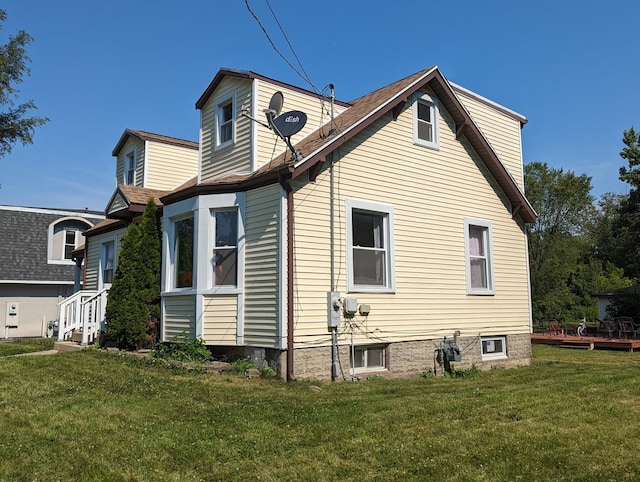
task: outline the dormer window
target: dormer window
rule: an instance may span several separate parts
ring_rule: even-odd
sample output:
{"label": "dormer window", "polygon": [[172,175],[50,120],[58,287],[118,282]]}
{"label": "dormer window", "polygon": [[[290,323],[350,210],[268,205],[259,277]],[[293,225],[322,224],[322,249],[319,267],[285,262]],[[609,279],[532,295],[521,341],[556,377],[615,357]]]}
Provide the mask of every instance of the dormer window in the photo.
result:
{"label": "dormer window", "polygon": [[135,176],[136,166],[135,151],[133,150],[125,153],[125,167],[124,184],[129,185],[135,185]]}
{"label": "dormer window", "polygon": [[234,104],[235,104],[233,96],[225,99],[217,103],[216,115],[217,125],[217,139],[216,146],[221,147],[230,144],[234,142],[234,137],[235,111]]}
{"label": "dormer window", "polygon": [[438,109],[436,101],[429,94],[423,93],[415,97],[413,106],[414,128],[414,143],[420,145],[436,149],[439,147],[438,130]]}
{"label": "dormer window", "polygon": [[63,218],[53,223],[49,226],[48,247],[48,264],[73,264],[72,256],[72,252],[76,249],[81,246],[83,241],[82,234],[85,230],[91,227],[91,224],[81,219],[73,218]]}

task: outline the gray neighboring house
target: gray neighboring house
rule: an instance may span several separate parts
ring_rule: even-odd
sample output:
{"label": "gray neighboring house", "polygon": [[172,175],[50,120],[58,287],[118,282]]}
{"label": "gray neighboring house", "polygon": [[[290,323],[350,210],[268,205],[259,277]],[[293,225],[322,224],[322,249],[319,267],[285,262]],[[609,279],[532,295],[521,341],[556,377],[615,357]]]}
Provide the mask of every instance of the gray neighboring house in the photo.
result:
{"label": "gray neighboring house", "polygon": [[75,291],[81,282],[80,269],[76,264],[82,262],[83,232],[104,219],[103,213],[89,210],[55,209],[0,205],[0,301],[0,338],[53,336],[51,323],[58,319],[58,303]]}

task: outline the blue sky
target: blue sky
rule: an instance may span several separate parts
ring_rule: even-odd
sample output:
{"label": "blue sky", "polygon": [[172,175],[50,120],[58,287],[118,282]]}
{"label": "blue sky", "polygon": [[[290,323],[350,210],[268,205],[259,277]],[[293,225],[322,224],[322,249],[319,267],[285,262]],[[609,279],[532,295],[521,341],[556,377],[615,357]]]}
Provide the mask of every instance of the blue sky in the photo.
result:
{"label": "blue sky", "polygon": [[[620,157],[622,131],[633,125],[640,129],[640,3],[634,0],[601,2],[569,0],[501,1],[350,0],[313,2],[302,0],[249,0],[249,5],[260,18],[278,47],[292,63],[296,62],[269,8],[270,4],[310,79],[321,89],[333,82],[339,100],[351,100],[424,68],[437,64],[449,80],[526,116],[530,122],[523,129],[524,163],[537,160],[593,177],[593,193],[626,192],[628,186],[618,181],[618,169],[627,162]],[[125,128],[139,129],[191,140],[198,139],[199,117],[194,104],[220,67],[244,69],[300,86],[310,88],[273,49],[242,0],[126,1],[91,2],[78,0],[10,0],[3,3],[8,16],[0,36],[0,43],[22,28],[36,39],[30,46],[31,74],[20,87],[22,100],[31,99],[52,122],[37,130],[33,146],[18,146],[0,161],[0,204],[42,207],[104,209],[115,187],[115,160],[110,154]]]}

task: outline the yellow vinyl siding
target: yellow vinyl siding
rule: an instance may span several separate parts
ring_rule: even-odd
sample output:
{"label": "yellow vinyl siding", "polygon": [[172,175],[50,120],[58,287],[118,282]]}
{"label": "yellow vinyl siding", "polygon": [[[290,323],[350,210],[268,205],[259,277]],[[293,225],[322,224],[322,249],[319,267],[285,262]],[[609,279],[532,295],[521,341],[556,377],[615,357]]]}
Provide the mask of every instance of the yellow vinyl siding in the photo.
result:
{"label": "yellow vinyl siding", "polygon": [[521,124],[519,120],[486,104],[479,101],[468,95],[457,91],[456,94],[470,114],[518,185],[522,190],[524,187],[521,142]]}
{"label": "yellow vinyl siding", "polygon": [[116,262],[116,269],[119,250],[121,246],[121,240],[126,232],[126,228],[122,228],[116,230],[87,238],[86,242],[88,247],[86,258],[86,281],[84,289],[91,290],[98,290],[99,277],[98,272],[100,268],[101,256],[102,256],[101,247],[105,240],[112,240],[116,238],[114,258]]}
{"label": "yellow vinyl siding", "polygon": [[204,327],[203,339],[207,345],[236,345],[236,336],[238,309],[238,304],[237,295],[218,295],[212,296],[204,295]]}
{"label": "yellow vinyl siding", "polygon": [[198,150],[194,149],[166,144],[147,141],[146,145],[147,153],[147,175],[145,187],[150,189],[171,190],[187,181],[197,175],[198,163]]}
{"label": "yellow vinyl siding", "polygon": [[[201,110],[201,139],[202,159],[201,180],[206,181],[223,175],[251,171],[251,131],[253,127],[249,119],[241,115],[242,107],[250,108],[251,102],[251,81],[245,79],[231,78],[224,78],[216,91]],[[235,93],[235,142],[228,146],[216,149],[216,102],[223,100]]]}
{"label": "yellow vinyl siding", "polygon": [[135,148],[136,162],[136,174],[135,185],[138,186],[143,187],[144,165],[144,142],[138,138],[134,138],[130,136],[120,150],[117,157],[116,176],[116,184],[126,184],[124,169],[125,169],[125,155]]}
{"label": "yellow vinyl siding", "polygon": [[[357,317],[361,327],[356,331],[356,341],[370,343],[451,336],[457,328],[465,336],[528,332],[529,327],[525,237],[521,227],[511,218],[508,202],[474,152],[463,142],[456,141],[448,115],[441,111],[439,122],[440,144],[438,150],[413,145],[412,110],[409,104],[394,122],[388,115],[369,127],[341,149],[335,175],[336,272],[338,276],[338,290],[346,296],[345,197],[387,204],[394,207],[395,276],[397,292],[390,294],[348,293],[362,303],[371,304],[371,312],[366,321]],[[295,221],[296,346],[328,342],[326,327],[326,293],[330,288],[329,217],[329,172],[325,167],[314,184],[297,185]],[[495,296],[471,296],[466,293],[466,265],[464,243],[464,217],[484,219],[492,223],[492,253]],[[344,324],[340,331],[346,335]]]}
{"label": "yellow vinyl siding", "polygon": [[190,339],[195,338],[195,295],[186,295],[184,296],[169,296],[164,298],[163,322],[164,340],[171,341],[184,334]]}
{"label": "yellow vinyl siding", "polygon": [[280,238],[281,195],[279,186],[272,186],[248,192],[246,197],[245,258],[245,292],[244,343],[278,347],[280,308],[279,288],[280,280],[279,268],[280,264],[279,248]]}
{"label": "yellow vinyl siding", "polygon": [[[279,85],[272,84],[266,81],[256,80],[258,96],[259,98],[257,112],[260,121],[267,122],[263,111],[268,108],[272,95],[278,91],[282,92],[284,99],[283,107],[281,113],[292,111],[303,111],[307,116],[307,121],[303,129],[291,137],[294,145],[311,133],[317,130],[324,124],[330,121],[330,104],[328,100],[324,100],[324,104],[317,98],[299,91],[288,89]],[[288,149],[284,141],[276,136],[273,131],[263,126],[256,125],[257,133],[256,160],[257,168],[261,167]],[[344,111],[345,107],[335,106],[335,117]]]}

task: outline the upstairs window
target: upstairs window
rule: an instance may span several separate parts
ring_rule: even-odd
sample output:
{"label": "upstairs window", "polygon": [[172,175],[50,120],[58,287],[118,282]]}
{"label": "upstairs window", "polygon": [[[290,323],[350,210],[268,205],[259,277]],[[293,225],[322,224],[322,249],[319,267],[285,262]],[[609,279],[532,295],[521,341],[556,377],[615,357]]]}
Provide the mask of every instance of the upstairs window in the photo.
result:
{"label": "upstairs window", "polygon": [[135,151],[130,151],[125,154],[125,159],[124,184],[129,185],[135,185],[136,164],[135,155]]}
{"label": "upstairs window", "polygon": [[214,283],[215,286],[237,286],[238,256],[238,216],[236,208],[231,210],[219,210],[213,212],[213,216],[214,244],[213,249]]}
{"label": "upstairs window", "polygon": [[465,219],[465,236],[467,283],[467,292],[470,294],[494,294],[492,261],[491,254],[491,224],[487,221],[471,219]]}
{"label": "upstairs window", "polygon": [[230,97],[217,104],[216,114],[217,122],[217,148],[229,144],[231,144],[234,140],[234,130],[235,116],[234,101],[233,97]]}
{"label": "upstairs window", "polygon": [[435,100],[427,94],[420,94],[414,98],[413,113],[414,143],[420,145],[437,149],[439,147],[438,130],[438,109]]}
{"label": "upstairs window", "polygon": [[83,238],[82,233],[87,229],[91,227],[91,224],[81,219],[69,218],[64,218],[53,223],[49,226],[48,247],[48,264],[73,264],[72,252],[78,248],[83,244]]}
{"label": "upstairs window", "polygon": [[349,291],[370,292],[389,292],[394,290],[393,255],[393,210],[392,206],[356,200],[347,200],[347,247],[348,285]]}

